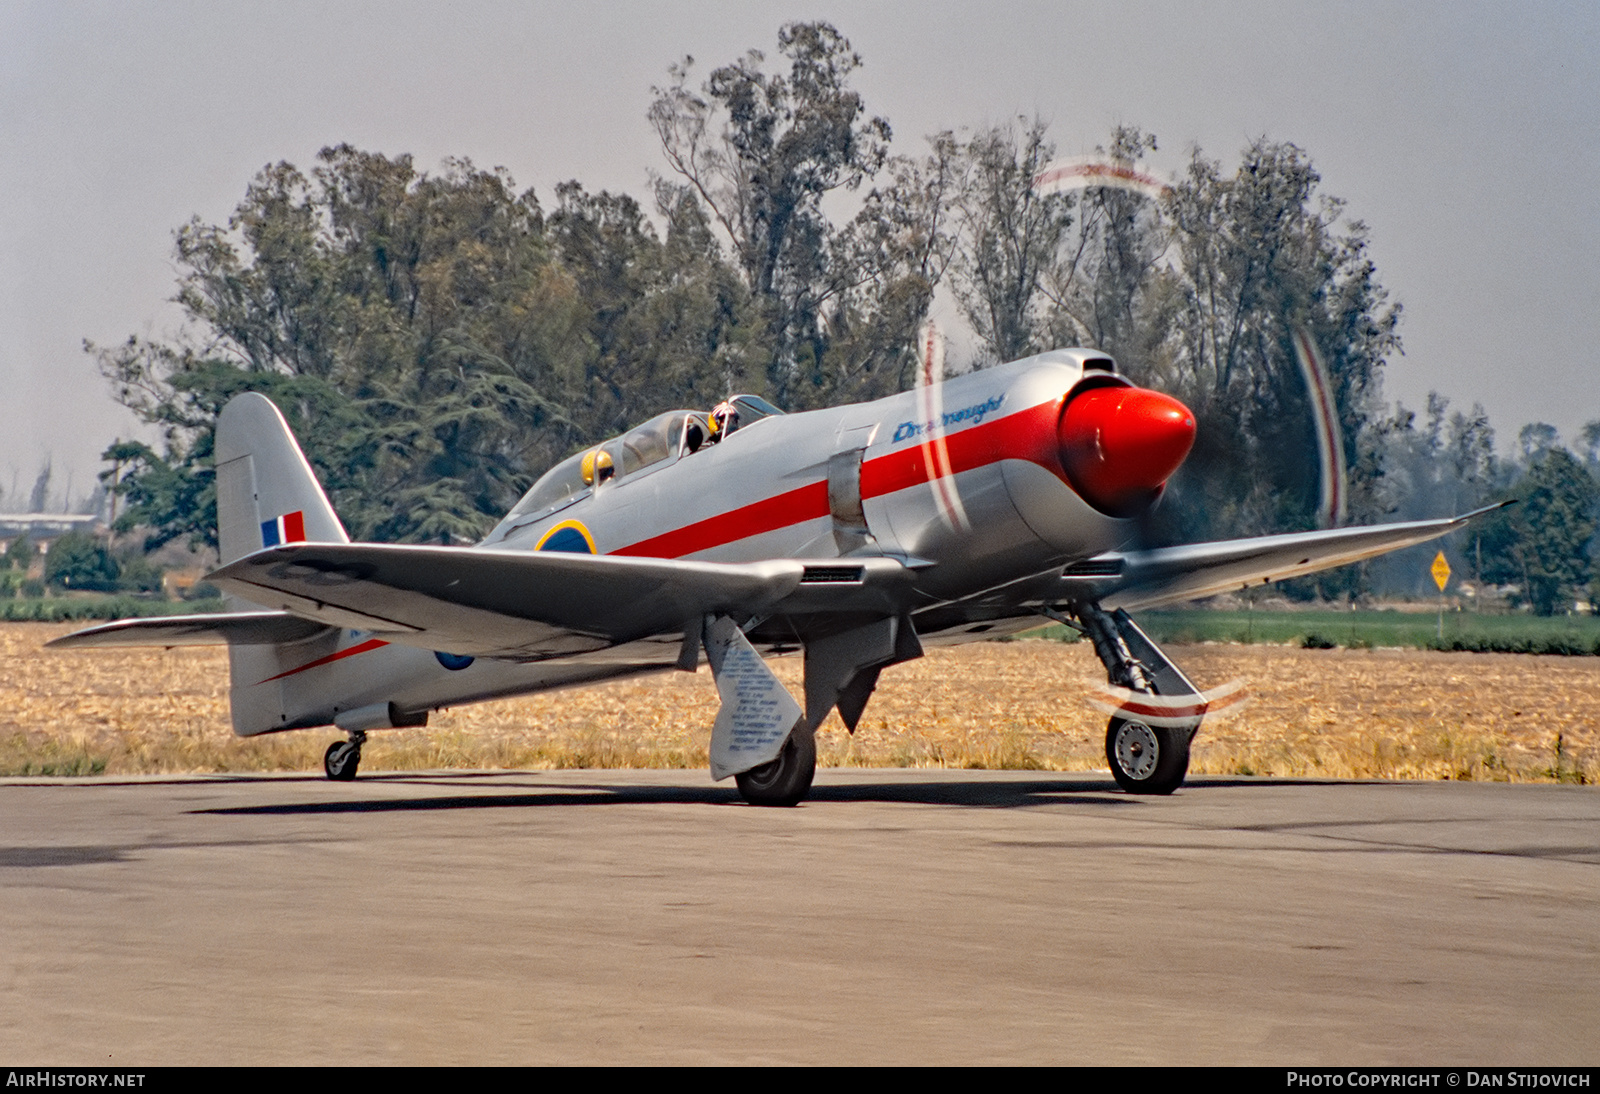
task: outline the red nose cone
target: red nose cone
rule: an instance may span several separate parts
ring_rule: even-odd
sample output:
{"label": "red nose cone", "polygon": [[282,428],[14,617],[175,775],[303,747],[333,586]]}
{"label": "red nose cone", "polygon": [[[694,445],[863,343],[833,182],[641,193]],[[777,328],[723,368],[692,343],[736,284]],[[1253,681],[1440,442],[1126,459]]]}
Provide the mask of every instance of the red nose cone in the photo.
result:
{"label": "red nose cone", "polygon": [[1100,510],[1117,517],[1135,516],[1153,503],[1167,479],[1177,470],[1191,449],[1195,435],[1195,417],[1182,403],[1161,393],[1133,387],[1103,387],[1084,392],[1071,400],[1057,428],[1062,462],[1068,478],[1081,497]]}

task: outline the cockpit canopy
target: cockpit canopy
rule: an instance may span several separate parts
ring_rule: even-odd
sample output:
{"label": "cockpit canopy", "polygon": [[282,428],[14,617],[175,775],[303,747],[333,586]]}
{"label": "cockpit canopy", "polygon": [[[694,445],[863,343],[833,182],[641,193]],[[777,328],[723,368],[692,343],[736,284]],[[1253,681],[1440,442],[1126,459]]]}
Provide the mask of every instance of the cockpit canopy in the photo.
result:
{"label": "cockpit canopy", "polygon": [[[710,438],[709,415],[699,411],[677,410],[658,415],[625,434],[563,460],[543,475],[512,509],[506,520],[533,518],[571,504],[594,489],[596,475],[603,484],[609,476],[605,469],[608,465],[619,482],[697,451]],[[729,400],[738,412],[737,422],[730,430],[744,429],[764,418],[784,413],[757,395],[736,395]]]}

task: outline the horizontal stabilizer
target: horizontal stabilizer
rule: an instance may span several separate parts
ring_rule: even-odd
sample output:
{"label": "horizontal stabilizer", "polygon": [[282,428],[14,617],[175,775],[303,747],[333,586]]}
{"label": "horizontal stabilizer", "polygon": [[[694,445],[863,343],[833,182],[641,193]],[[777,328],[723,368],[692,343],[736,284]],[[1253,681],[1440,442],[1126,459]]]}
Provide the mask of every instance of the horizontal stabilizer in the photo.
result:
{"label": "horizontal stabilizer", "polygon": [[1503,506],[1494,505],[1452,518],[1267,536],[1122,553],[1107,553],[1071,567],[1061,581],[1061,600],[1081,594],[1097,597],[1106,608],[1138,609],[1172,601],[1204,597],[1321,571],[1435,539],[1463,527],[1469,521]]}
{"label": "horizontal stabilizer", "polygon": [[551,552],[510,551],[418,545],[303,543],[265,549],[222,568],[206,579],[229,593],[323,623],[371,631],[398,643],[474,656],[540,659],[580,653],[698,626],[703,616],[731,614],[745,620],[757,615],[852,611],[898,614],[898,593],[910,585],[911,572],[894,560],[878,558],[820,565],[793,559],[733,564]]}
{"label": "horizontal stabilizer", "polygon": [[220,613],[126,619],[91,627],[51,640],[45,646],[60,649],[202,646],[207,645],[270,645],[300,642],[324,632],[328,628],[323,624],[284,612],[259,611],[254,612]]}

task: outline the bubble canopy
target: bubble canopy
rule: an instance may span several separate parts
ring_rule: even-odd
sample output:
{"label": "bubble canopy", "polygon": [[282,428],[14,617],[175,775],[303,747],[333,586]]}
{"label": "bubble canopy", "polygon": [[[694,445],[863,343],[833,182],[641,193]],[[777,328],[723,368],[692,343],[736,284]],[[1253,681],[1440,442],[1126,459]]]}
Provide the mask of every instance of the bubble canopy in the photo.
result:
{"label": "bubble canopy", "polygon": [[[708,434],[706,414],[697,411],[675,410],[655,416],[629,432],[568,457],[541,476],[513,508],[503,523],[541,516],[573,503],[591,492],[594,484],[585,478],[584,457],[594,451],[608,454],[619,481],[670,463],[699,447]],[[758,395],[736,395],[729,400],[739,412],[737,428],[746,428],[764,418],[784,413]]]}

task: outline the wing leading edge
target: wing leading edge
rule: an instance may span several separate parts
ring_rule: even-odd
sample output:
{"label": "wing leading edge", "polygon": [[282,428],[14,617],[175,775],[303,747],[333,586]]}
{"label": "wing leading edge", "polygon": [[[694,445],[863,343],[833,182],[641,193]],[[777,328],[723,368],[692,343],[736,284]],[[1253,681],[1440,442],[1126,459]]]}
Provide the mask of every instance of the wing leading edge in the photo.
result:
{"label": "wing leading edge", "polygon": [[1509,503],[1499,503],[1451,518],[1268,536],[1123,553],[1107,553],[1067,569],[1060,582],[1065,600],[1076,590],[1096,596],[1106,608],[1140,609],[1176,600],[1193,599],[1308,574],[1362,560],[1441,537],[1466,525],[1470,521]]}

